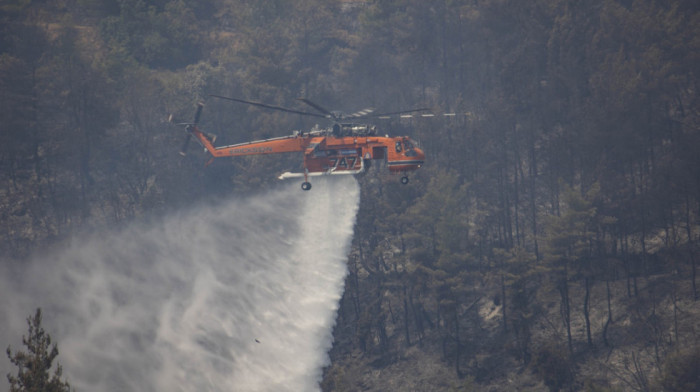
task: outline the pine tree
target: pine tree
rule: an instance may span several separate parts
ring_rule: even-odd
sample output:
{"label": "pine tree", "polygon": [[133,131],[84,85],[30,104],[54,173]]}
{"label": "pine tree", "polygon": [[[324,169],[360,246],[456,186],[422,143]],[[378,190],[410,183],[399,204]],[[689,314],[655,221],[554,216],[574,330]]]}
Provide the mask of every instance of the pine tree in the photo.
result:
{"label": "pine tree", "polygon": [[52,377],[49,373],[53,363],[58,355],[57,343],[52,344],[50,335],[45,332],[41,325],[42,315],[39,307],[34,317],[30,317],[26,320],[30,328],[28,337],[23,336],[23,343],[29,352],[17,351],[13,353],[10,347],[7,348],[7,354],[11,362],[19,368],[16,377],[8,373],[7,377],[10,384],[10,392],[67,392],[71,390],[68,383],[61,380],[62,368],[58,363]]}

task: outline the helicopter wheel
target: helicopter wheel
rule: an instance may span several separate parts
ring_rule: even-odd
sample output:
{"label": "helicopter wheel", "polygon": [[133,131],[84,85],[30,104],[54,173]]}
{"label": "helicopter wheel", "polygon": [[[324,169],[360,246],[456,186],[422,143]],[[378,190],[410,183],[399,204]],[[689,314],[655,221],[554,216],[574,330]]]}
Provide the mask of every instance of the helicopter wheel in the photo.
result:
{"label": "helicopter wheel", "polygon": [[303,182],[301,185],[302,190],[307,191],[311,189],[311,183],[307,182]]}
{"label": "helicopter wheel", "polygon": [[409,183],[409,178],[406,176],[405,176],[401,178],[401,183],[405,185]]}

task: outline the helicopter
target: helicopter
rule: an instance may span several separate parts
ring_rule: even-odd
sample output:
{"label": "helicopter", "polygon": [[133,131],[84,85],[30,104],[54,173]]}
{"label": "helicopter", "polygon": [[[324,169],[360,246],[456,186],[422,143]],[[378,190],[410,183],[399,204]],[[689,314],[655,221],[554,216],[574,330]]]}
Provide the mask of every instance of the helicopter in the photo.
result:
{"label": "helicopter", "polygon": [[212,157],[208,164],[216,158],[287,153],[303,153],[303,172],[283,172],[278,179],[303,178],[301,189],[307,192],[312,187],[308,177],[330,175],[355,175],[365,172],[373,161],[384,161],[391,173],[402,173],[401,184],[408,184],[409,178],[405,173],[419,169],[424,163],[425,155],[416,142],[407,136],[390,137],[377,135],[377,126],[354,122],[366,118],[399,115],[430,110],[426,108],[421,108],[389,113],[373,114],[373,109],[365,109],[348,115],[335,111],[330,111],[307,99],[298,98],[317,112],[296,110],[263,103],[216,95],[210,97],[291,113],[328,119],[333,123],[331,127],[322,129],[317,126],[308,131],[293,131],[291,135],[241,143],[225,146],[214,146],[216,137],[199,129],[198,125],[204,105],[203,101],[198,103],[192,123],[184,123],[187,135],[180,154],[184,156],[192,136]]}

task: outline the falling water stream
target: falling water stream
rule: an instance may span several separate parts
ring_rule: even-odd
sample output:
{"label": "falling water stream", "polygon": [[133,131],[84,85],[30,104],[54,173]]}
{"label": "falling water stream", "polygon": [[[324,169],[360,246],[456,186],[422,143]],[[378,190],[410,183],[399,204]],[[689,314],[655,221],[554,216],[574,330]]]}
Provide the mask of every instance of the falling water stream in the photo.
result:
{"label": "falling water stream", "polygon": [[[359,188],[353,177],[315,179],[312,191],[302,192],[296,183],[285,183],[275,190],[245,199],[232,199],[214,204],[200,205],[153,223],[135,223],[118,231],[108,230],[74,240],[68,245],[20,263],[6,263],[1,271],[0,344],[22,350],[21,337],[27,333],[26,318],[41,306],[44,316],[43,326],[60,346],[58,360],[63,367],[65,377],[77,391],[304,391],[317,390],[332,342],[332,330],[346,272],[345,264],[359,202]],[[16,371],[4,355],[0,363],[1,376]]]}

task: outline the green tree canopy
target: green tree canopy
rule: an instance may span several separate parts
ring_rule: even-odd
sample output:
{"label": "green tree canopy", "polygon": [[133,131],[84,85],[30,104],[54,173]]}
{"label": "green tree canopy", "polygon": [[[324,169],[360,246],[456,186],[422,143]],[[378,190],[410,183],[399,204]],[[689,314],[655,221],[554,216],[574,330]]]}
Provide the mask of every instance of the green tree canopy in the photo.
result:
{"label": "green tree canopy", "polygon": [[50,335],[46,333],[41,325],[42,317],[41,309],[37,308],[35,316],[27,319],[29,330],[28,336],[23,336],[23,343],[27,351],[17,351],[13,353],[10,347],[7,348],[7,354],[11,362],[19,368],[16,377],[9,373],[7,376],[10,383],[10,392],[61,392],[70,390],[69,384],[61,380],[62,372],[62,367],[57,363],[54,373],[50,376],[50,371],[53,366],[53,362],[59,354],[56,342],[52,344]]}

